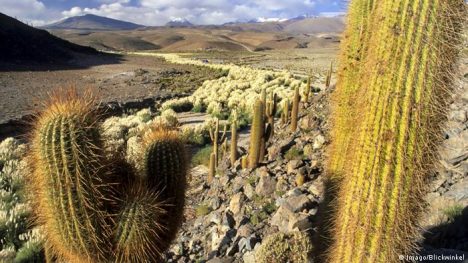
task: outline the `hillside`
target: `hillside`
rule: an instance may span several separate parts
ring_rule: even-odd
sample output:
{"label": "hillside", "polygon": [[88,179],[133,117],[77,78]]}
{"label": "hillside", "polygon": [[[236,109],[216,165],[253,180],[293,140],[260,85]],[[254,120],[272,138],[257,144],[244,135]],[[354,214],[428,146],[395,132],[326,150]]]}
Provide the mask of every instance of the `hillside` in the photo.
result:
{"label": "hillside", "polygon": [[59,38],[44,30],[34,28],[4,14],[0,13],[0,61],[5,62],[31,61],[40,62],[52,62],[65,61],[72,58],[77,53],[81,53],[92,54],[97,53],[95,49],[78,45]]}
{"label": "hillside", "polygon": [[90,14],[86,14],[86,15],[67,18],[63,20],[43,27],[43,28],[48,29],[69,29],[92,30],[131,30],[139,28],[144,27],[144,26],[128,22],[105,17]]}

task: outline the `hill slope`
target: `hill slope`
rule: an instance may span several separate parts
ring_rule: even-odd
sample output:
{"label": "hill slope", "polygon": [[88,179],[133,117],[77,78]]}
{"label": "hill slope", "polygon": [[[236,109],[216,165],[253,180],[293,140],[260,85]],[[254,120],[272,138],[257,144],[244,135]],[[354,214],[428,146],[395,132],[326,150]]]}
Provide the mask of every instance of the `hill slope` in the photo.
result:
{"label": "hill slope", "polygon": [[84,47],[64,40],[52,35],[47,31],[31,27],[15,19],[1,13],[0,14],[0,62],[31,61],[42,62],[52,62],[65,61],[72,58],[74,53],[88,53],[86,54],[98,53],[95,49],[88,47]]}
{"label": "hill slope", "polygon": [[94,30],[131,30],[139,28],[144,27],[144,26],[128,22],[95,15],[90,14],[86,14],[86,15],[67,18],[61,21],[48,25],[44,26],[45,29],[71,29]]}

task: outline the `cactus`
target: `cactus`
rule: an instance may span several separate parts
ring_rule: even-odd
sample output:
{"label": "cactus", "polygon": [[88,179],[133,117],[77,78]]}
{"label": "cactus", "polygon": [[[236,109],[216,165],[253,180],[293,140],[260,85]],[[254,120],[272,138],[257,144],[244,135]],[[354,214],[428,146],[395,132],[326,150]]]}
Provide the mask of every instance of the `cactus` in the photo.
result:
{"label": "cactus", "polygon": [[253,118],[251,130],[251,134],[249,152],[249,159],[248,163],[250,168],[254,168],[257,167],[261,154],[261,146],[263,139],[265,129],[264,116],[264,104],[260,99],[255,102],[253,113]]}
{"label": "cactus", "polygon": [[326,80],[325,84],[326,88],[329,88],[331,83],[331,81],[333,70],[333,62],[330,62],[330,67],[328,71],[327,72]]}
{"label": "cactus", "polygon": [[457,54],[456,45],[460,43],[459,37],[466,18],[466,11],[463,0],[379,1],[353,0],[350,5],[348,28],[343,45],[343,64],[340,68],[338,85],[333,103],[333,125],[331,150],[328,155],[327,173],[334,178],[340,178],[337,205],[331,246],[328,258],[329,262],[398,262],[398,255],[412,254],[418,235],[416,225],[423,202],[425,173],[433,163],[435,151],[434,140],[439,140],[439,125],[450,90]]}
{"label": "cactus", "polygon": [[220,142],[223,142],[226,134],[227,129],[227,125],[225,123],[223,131],[221,135],[221,139],[219,136],[219,119],[217,118],[216,117],[214,126],[210,127],[209,131],[210,137],[213,143],[213,153],[215,153],[215,167],[219,166],[218,165],[219,155],[218,145],[219,147]]}
{"label": "cactus", "polygon": [[241,157],[241,168],[243,169],[247,169],[248,167],[248,157],[249,156],[245,155]]}
{"label": "cactus", "polygon": [[288,121],[289,117],[289,101],[288,99],[284,99],[283,101],[281,117],[281,123],[284,125],[286,125]]}
{"label": "cactus", "polygon": [[291,114],[291,121],[290,128],[292,132],[295,132],[297,128],[298,119],[299,105],[300,100],[299,91],[299,87],[296,86],[295,89],[294,93],[292,109]]}
{"label": "cactus", "polygon": [[102,143],[96,123],[98,115],[91,108],[91,103],[75,98],[70,94],[54,100],[51,104],[39,117],[32,135],[33,152],[31,166],[33,167],[32,186],[37,194],[38,204],[38,219],[40,224],[44,225],[47,245],[53,247],[54,253],[72,261],[88,262],[95,261],[99,262],[108,257],[107,252],[111,249],[107,241],[111,234],[111,229],[106,219],[109,215],[106,210],[106,205],[104,201],[104,192],[106,187],[107,171],[101,165],[106,162],[102,150]]}
{"label": "cactus", "polygon": [[210,184],[215,176],[216,170],[216,164],[215,166],[216,160],[216,155],[213,151],[210,155],[208,176],[207,180],[208,184],[209,182]]}
{"label": "cactus", "polygon": [[274,136],[274,119],[277,109],[277,98],[276,94],[272,93],[271,96],[271,97],[267,104],[266,112],[266,116],[269,126],[270,124],[271,130],[271,131],[268,137],[266,137],[266,141],[267,141],[272,137]]}
{"label": "cactus", "polygon": [[238,138],[237,131],[237,120],[234,120],[231,125],[231,137],[230,152],[230,156],[231,166],[234,166],[235,163],[238,158],[237,142]]}
{"label": "cactus", "polygon": [[308,76],[307,79],[306,87],[304,95],[304,102],[307,103],[309,102],[309,98],[311,89],[311,76]]}
{"label": "cactus", "polygon": [[120,161],[110,161],[104,155],[98,122],[100,117],[92,108],[94,100],[84,97],[78,97],[71,92],[54,98],[43,112],[39,114],[32,133],[32,151],[29,159],[32,173],[29,183],[35,195],[37,223],[43,225],[45,234],[45,246],[48,258],[56,258],[60,261],[75,262],[156,262],[174,237],[181,223],[184,201],[187,160],[183,143],[178,138],[177,133],[161,130],[153,130],[145,138],[143,159],[144,172],[140,175],[135,174],[136,169],[128,164],[121,165]]}

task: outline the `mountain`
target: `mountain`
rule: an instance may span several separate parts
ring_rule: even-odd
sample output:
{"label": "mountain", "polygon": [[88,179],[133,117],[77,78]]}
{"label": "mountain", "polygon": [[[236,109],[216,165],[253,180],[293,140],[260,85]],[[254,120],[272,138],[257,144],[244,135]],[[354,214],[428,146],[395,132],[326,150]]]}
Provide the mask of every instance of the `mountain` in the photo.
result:
{"label": "mountain", "polygon": [[182,18],[175,18],[177,19],[173,19],[165,24],[166,27],[190,27],[194,26],[193,24],[186,19]]}
{"label": "mountain", "polygon": [[85,54],[95,54],[99,53],[94,48],[80,46],[54,36],[47,31],[31,27],[9,16],[0,13],[0,62],[7,62],[29,61],[40,62],[55,62],[66,61],[72,58],[78,53]]}
{"label": "mountain", "polygon": [[290,20],[286,22],[283,31],[290,33],[301,34],[308,34],[331,33],[340,33],[344,31],[345,25],[344,16],[339,16],[335,17],[315,17],[300,19]]}
{"label": "mountain", "polygon": [[42,28],[49,29],[69,29],[92,30],[132,30],[144,27],[146,26],[136,24],[129,22],[114,19],[95,15],[90,14],[86,14],[86,15],[67,18],[58,22],[48,25],[47,25]]}

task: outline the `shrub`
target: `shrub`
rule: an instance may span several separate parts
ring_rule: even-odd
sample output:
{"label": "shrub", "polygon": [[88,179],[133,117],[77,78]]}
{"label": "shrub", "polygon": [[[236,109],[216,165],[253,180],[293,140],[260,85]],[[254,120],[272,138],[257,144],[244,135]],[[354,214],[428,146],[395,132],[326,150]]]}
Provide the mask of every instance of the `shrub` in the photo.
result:
{"label": "shrub", "polygon": [[312,255],[313,246],[309,237],[306,233],[300,232],[294,232],[290,234],[279,233],[273,234],[265,238],[256,252],[255,255],[256,262],[261,263],[267,263],[276,262],[280,263],[293,262],[310,262]]}
{"label": "shrub", "polygon": [[192,166],[203,165],[208,167],[210,159],[210,155],[213,150],[213,147],[210,145],[208,145],[204,147],[197,151],[197,153],[193,155],[192,160]]}

